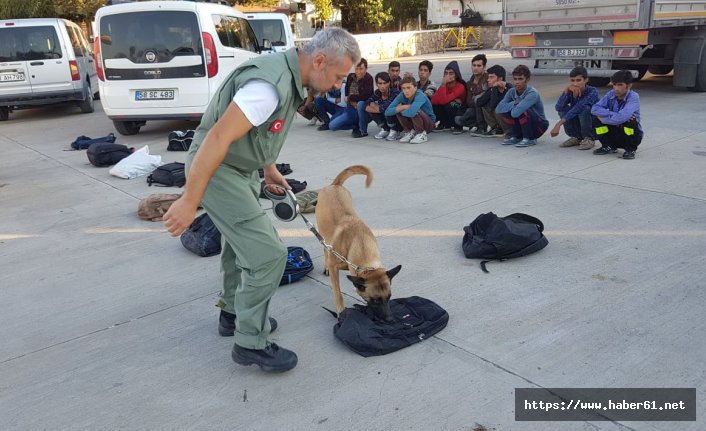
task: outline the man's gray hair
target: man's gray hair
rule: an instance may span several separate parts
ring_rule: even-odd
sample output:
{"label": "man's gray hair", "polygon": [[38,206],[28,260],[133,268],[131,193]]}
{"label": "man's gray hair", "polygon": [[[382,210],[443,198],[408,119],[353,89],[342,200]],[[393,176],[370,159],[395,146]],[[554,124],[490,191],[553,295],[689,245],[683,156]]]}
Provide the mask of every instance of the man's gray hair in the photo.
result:
{"label": "man's gray hair", "polygon": [[324,54],[335,61],[340,61],[345,57],[350,57],[354,65],[360,61],[361,55],[359,46],[355,38],[348,31],[335,27],[330,27],[318,32],[302,49],[303,53],[308,56],[313,56],[320,52]]}

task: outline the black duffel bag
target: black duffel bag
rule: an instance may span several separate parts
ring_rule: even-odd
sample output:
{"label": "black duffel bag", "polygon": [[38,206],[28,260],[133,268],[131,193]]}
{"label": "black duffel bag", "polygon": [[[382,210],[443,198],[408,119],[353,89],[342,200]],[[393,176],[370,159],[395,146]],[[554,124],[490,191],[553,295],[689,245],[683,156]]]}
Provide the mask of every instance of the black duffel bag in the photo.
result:
{"label": "black duffel bag", "polygon": [[221,235],[216,227],[206,212],[195,219],[187,230],[183,232],[180,238],[182,245],[188,250],[202,257],[210,257],[221,253]]}
{"label": "black duffel bag", "polygon": [[128,148],[127,146],[120,144],[98,142],[100,143],[95,143],[89,146],[87,150],[87,156],[91,164],[97,167],[105,167],[115,165],[124,158],[129,156],[134,150],[134,148]]}
{"label": "black duffel bag", "polygon": [[173,162],[158,167],[148,176],[146,180],[149,186],[153,184],[164,186],[170,186],[183,187],[186,181],[185,172],[185,163]]}

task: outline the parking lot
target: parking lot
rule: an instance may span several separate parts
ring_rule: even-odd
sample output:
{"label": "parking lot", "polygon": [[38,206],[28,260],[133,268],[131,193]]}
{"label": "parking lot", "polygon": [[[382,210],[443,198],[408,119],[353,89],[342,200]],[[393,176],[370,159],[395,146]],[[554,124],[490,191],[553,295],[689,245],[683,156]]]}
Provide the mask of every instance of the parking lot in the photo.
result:
{"label": "parking lot", "polygon": [[[706,322],[706,174],[706,94],[671,87],[671,77],[648,76],[633,88],[641,95],[644,138],[634,161],[557,146],[565,137],[543,136],[536,147],[518,148],[499,145],[501,140],[433,132],[425,145],[408,145],[371,138],[353,139],[348,131],[320,132],[298,117],[278,162],[290,163],[293,173],[287,177],[307,182],[310,190],[327,185],[346,166],[364,163],[376,174],[369,190],[358,176],[347,180],[358,213],[376,233],[385,265],[403,265],[393,284],[393,297],[421,296],[433,300],[449,312],[449,325],[435,337],[386,356],[362,358],[332,337],[333,317],[320,307],[333,308],[329,279],[322,274],[322,249],[301,220],[276,225],[285,244],[306,247],[316,266],[305,280],[279,288],[270,310],[280,323],[272,339],[299,354],[299,366],[284,375],[269,375],[231,362],[232,340],[218,336],[216,299],[220,288],[219,259],[193,256],[158,223],[142,221],[136,215],[138,201],[150,194],[177,191],[147,186],[144,177],[125,181],[89,164],[84,151],[67,151],[77,135],[102,136],[115,131],[96,100],[96,112],[84,115],[74,105],[13,112],[10,121],[0,123],[0,349],[0,430],[364,430],[705,430]],[[696,388],[698,420],[689,422],[515,422],[515,388],[548,388]],[[492,211],[502,216],[521,211],[543,220],[550,245],[534,255],[488,265],[489,274],[481,272],[478,260],[465,259],[461,250],[462,229],[480,214]],[[166,151],[168,132],[196,126],[186,122],[148,122],[137,136],[119,136],[116,142],[138,148],[146,145],[165,162],[183,161],[185,153]],[[529,84],[540,90],[551,126],[559,119],[553,108],[567,77],[533,77]],[[474,52],[427,55],[434,64],[433,79],[439,83],[446,62],[456,59],[467,77]],[[490,65],[499,63],[509,70],[519,63],[503,52],[486,51]],[[348,307],[360,300],[345,278],[342,283]],[[415,71],[420,58],[404,58],[401,71]],[[371,64],[370,73],[386,70],[386,62]]]}

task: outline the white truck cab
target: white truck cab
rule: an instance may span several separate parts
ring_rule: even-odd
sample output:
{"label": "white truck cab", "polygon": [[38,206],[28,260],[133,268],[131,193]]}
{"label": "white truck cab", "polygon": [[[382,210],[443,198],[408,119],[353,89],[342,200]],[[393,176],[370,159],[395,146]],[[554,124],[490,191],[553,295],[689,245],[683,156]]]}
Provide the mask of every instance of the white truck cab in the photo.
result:
{"label": "white truck cab", "polygon": [[271,45],[270,53],[277,52],[284,52],[295,46],[294,42],[294,38],[289,18],[286,14],[280,13],[248,13],[246,16],[256,35],[259,43],[262,46],[266,44],[265,40],[269,41]]}

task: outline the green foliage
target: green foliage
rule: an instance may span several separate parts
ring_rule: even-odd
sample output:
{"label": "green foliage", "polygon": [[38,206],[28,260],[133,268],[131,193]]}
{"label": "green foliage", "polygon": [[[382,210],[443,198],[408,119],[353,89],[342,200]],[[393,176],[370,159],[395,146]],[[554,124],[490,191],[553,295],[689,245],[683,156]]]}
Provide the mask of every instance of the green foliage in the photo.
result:
{"label": "green foliage", "polygon": [[74,20],[90,20],[95,16],[95,12],[106,3],[105,0],[0,0],[0,19],[17,19],[26,18],[59,17]]}
{"label": "green foliage", "polygon": [[337,5],[341,8],[343,15],[343,26],[354,32],[369,31],[375,31],[379,30],[385,25],[393,20],[390,9],[383,4],[383,0],[337,0]]}
{"label": "green foliage", "polygon": [[416,22],[420,13],[424,22],[426,20],[427,0],[383,0],[384,6],[390,10],[392,15],[396,21],[412,21]]}
{"label": "green foliage", "polygon": [[279,6],[279,0],[230,0],[233,5],[253,6],[272,7]]}
{"label": "green foliage", "polygon": [[333,9],[332,0],[313,0],[314,7],[319,19],[326,21],[332,17],[333,13]]}

